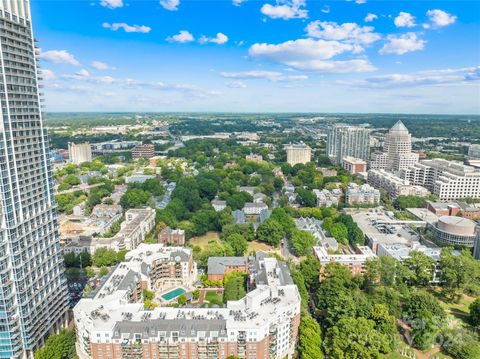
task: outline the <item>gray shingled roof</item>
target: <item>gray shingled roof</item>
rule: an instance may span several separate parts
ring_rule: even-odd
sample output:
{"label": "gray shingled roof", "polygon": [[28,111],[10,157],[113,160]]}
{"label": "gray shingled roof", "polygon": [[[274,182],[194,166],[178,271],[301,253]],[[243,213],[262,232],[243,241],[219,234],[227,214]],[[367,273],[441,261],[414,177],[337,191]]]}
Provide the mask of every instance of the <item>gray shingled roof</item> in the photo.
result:
{"label": "gray shingled roof", "polygon": [[245,265],[246,261],[246,257],[209,257],[208,262],[208,274],[224,274],[224,266],[240,266]]}

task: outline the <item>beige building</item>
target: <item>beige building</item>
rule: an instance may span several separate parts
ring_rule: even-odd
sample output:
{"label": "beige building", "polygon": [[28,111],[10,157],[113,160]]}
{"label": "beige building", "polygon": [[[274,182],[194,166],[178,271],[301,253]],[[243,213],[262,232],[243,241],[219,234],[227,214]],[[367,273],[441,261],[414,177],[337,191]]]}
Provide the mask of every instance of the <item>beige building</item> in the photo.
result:
{"label": "beige building", "polygon": [[351,204],[369,204],[371,205],[380,203],[380,191],[367,184],[364,184],[360,186],[355,183],[350,183],[346,190],[346,203]]}
{"label": "beige building", "polygon": [[256,162],[258,163],[263,161],[263,156],[258,154],[250,153],[248,156],[247,154],[245,158],[247,161],[251,161]]}
{"label": "beige building", "polygon": [[312,149],[307,145],[303,143],[297,144],[289,144],[284,147],[286,151],[287,157],[287,162],[292,166],[299,164],[305,164],[311,161]]}
{"label": "beige building", "polygon": [[131,152],[132,154],[132,159],[139,159],[143,158],[145,159],[149,159],[155,156],[155,146],[152,144],[144,144],[146,145],[137,146],[133,148]]}
{"label": "beige building", "polygon": [[404,124],[399,120],[389,131],[385,136],[384,149],[382,153],[377,153],[373,154],[370,166],[373,169],[385,169],[391,171],[398,171],[402,169],[407,168],[417,163],[419,159],[419,155],[411,151],[412,147],[411,136]]}
{"label": "beige building", "polygon": [[399,196],[418,196],[423,197],[429,195],[430,193],[427,188],[422,186],[413,184],[409,181],[401,178],[392,173],[382,169],[373,169],[368,172],[368,183],[372,186],[379,189],[384,189],[388,194],[390,198],[395,198]]}
{"label": "beige building", "polygon": [[356,158],[349,156],[347,156],[342,159],[342,167],[351,174],[362,173],[367,171],[367,162],[364,160]]}
{"label": "beige building", "polygon": [[68,144],[69,158],[72,163],[73,163],[78,165],[85,162],[91,162],[92,160],[92,152],[91,145],[87,142],[88,143],[76,144],[71,142]]}

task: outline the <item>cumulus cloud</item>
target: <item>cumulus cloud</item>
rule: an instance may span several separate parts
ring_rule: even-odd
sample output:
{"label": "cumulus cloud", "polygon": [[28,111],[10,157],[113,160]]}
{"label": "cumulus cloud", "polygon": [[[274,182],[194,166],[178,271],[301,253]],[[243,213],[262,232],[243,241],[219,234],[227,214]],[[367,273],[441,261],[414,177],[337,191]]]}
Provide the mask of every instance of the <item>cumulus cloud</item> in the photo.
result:
{"label": "cumulus cloud", "polygon": [[92,61],[90,65],[97,70],[103,71],[108,70],[114,70],[115,68],[103,62],[99,61]]}
{"label": "cumulus cloud", "polygon": [[70,64],[75,66],[79,66],[80,64],[78,60],[71,54],[68,51],[64,50],[50,50],[45,52],[41,51],[40,58],[44,59],[51,62],[58,63],[65,63]]}
{"label": "cumulus cloud", "polygon": [[358,4],[364,4],[368,1],[366,0],[355,0],[355,3]]}
{"label": "cumulus cloud", "polygon": [[364,19],[365,22],[371,22],[379,18],[378,17],[376,14],[372,13],[368,13]]}
{"label": "cumulus cloud", "polygon": [[269,71],[251,70],[253,71],[235,72],[221,72],[220,75],[225,78],[238,79],[246,80],[247,79],[265,79],[271,81],[283,81],[287,82],[292,81],[303,81],[308,79],[308,76],[304,75],[285,75],[281,72]]}
{"label": "cumulus cloud", "polygon": [[399,35],[389,35],[387,38],[387,43],[380,49],[379,53],[383,55],[386,54],[391,54],[402,55],[409,52],[421,50],[423,49],[426,42],[425,40],[419,38],[416,33],[410,32],[405,34]]}
{"label": "cumulus cloud", "polygon": [[180,5],[180,0],[160,0],[160,5],[167,10],[171,11],[175,11],[178,10],[178,6]]}
{"label": "cumulus cloud", "polygon": [[102,27],[105,28],[109,29],[113,31],[117,31],[122,28],[125,32],[130,33],[149,33],[151,30],[151,28],[147,26],[143,25],[129,25],[125,23],[113,23],[111,24],[107,22],[106,22],[102,24]]}
{"label": "cumulus cloud", "polygon": [[278,44],[274,44],[258,43],[251,46],[249,50],[250,57],[264,59],[283,64],[299,70],[308,71],[333,72],[362,72],[376,70],[366,59],[358,59],[342,61],[326,61],[337,55],[354,50],[354,45],[335,41],[317,40],[311,39],[304,39],[292,40]]}
{"label": "cumulus cloud", "polygon": [[124,0],[101,0],[100,3],[101,6],[106,7],[111,9],[120,8],[124,6],[123,1]]}
{"label": "cumulus cloud", "polygon": [[41,71],[40,69],[40,74],[44,81],[48,82],[56,79],[57,78],[55,74],[52,70],[46,69],[42,69]]}
{"label": "cumulus cloud", "polygon": [[321,10],[322,13],[330,13],[330,7],[329,5],[325,5]]}
{"label": "cumulus cloud", "polygon": [[442,10],[436,9],[432,10],[428,10],[426,14],[429,18],[431,24],[424,24],[423,26],[424,28],[428,28],[432,27],[437,28],[447,26],[452,24],[456,22],[457,17],[446,12]]}
{"label": "cumulus cloud", "polygon": [[340,25],[335,22],[321,21],[313,21],[307,25],[306,30],[308,36],[310,37],[328,40],[342,41],[351,44],[355,45],[354,51],[359,52],[363,51],[362,45],[367,45],[372,43],[381,39],[380,34],[373,32],[374,28],[370,26],[360,26],[355,23],[345,23]]}
{"label": "cumulus cloud", "polygon": [[166,38],[167,41],[172,42],[186,43],[191,42],[195,40],[194,37],[189,31],[185,30],[182,30],[177,34]]}
{"label": "cumulus cloud", "polygon": [[228,42],[228,36],[227,36],[224,34],[219,32],[215,37],[211,38],[202,35],[199,41],[202,44],[209,43],[224,44]]}
{"label": "cumulus cloud", "polygon": [[415,17],[409,13],[405,12],[400,12],[398,16],[394,19],[394,24],[398,27],[412,27],[416,26],[415,19]]}
{"label": "cumulus cloud", "polygon": [[342,82],[345,84],[361,87],[376,88],[393,88],[414,87],[423,86],[448,85],[480,80],[480,66],[475,67],[470,67],[455,69],[446,69],[419,71],[417,72],[402,74],[395,73],[372,77],[357,81],[349,82]]}
{"label": "cumulus cloud", "polygon": [[306,5],[305,0],[277,0],[276,5],[264,4],[261,9],[261,13],[273,19],[282,19],[286,20],[296,18],[308,18],[308,10],[304,9],[305,5]]}

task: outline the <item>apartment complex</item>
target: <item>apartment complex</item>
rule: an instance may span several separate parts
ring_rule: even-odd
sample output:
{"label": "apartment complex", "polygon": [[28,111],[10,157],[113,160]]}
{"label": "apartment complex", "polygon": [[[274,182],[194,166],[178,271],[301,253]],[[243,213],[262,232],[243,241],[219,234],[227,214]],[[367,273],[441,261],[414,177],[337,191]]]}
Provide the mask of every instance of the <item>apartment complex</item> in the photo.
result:
{"label": "apartment complex", "polygon": [[369,159],[370,143],[370,132],[367,128],[361,127],[338,124],[329,128],[327,136],[327,154],[331,161],[336,164],[342,164],[342,159],[348,156],[366,161]]}
{"label": "apartment complex", "polygon": [[440,202],[426,201],[423,208],[426,208],[431,212],[438,216],[459,216],[470,219],[475,220],[480,219],[480,204],[468,204],[464,202],[458,201],[444,202]]}
{"label": "apartment complex", "polygon": [[245,156],[245,158],[247,161],[251,161],[259,163],[263,161],[263,156],[258,154],[250,153],[250,154]]}
{"label": "apartment complex", "polygon": [[351,174],[362,173],[367,171],[367,162],[364,160],[356,158],[349,156],[347,156],[342,159],[342,167]]}
{"label": "apartment complex", "polygon": [[316,206],[319,207],[333,207],[331,206],[337,207],[339,204],[343,193],[341,189],[336,188],[336,189],[331,190],[323,189],[322,190],[314,189],[313,192],[315,194],[316,198]]}
{"label": "apartment complex", "polygon": [[91,162],[92,160],[92,150],[91,145],[87,142],[88,143],[77,144],[73,143],[69,143],[68,145],[68,149],[69,157],[70,161],[75,164],[78,165],[85,162]]}
{"label": "apartment complex", "polygon": [[285,149],[287,157],[287,162],[292,166],[299,164],[305,164],[311,161],[312,149],[307,145],[303,143],[293,144],[285,145],[284,149]]}
{"label": "apartment complex", "polygon": [[104,285],[89,298],[81,300],[74,309],[77,339],[77,352],[81,358],[104,359],[137,358],[176,359],[183,358],[187,359],[212,358],[225,359],[230,355],[248,359],[275,359],[290,357],[294,354],[300,317],[300,296],[286,265],[258,251],[256,256],[249,259],[249,291],[244,298],[237,301],[228,301],[224,307],[215,308],[158,306],[152,310],[145,310],[142,302],[137,299],[141,287],[155,288],[156,277],[152,275],[155,261],[145,262],[143,258],[127,255],[126,262],[120,264]]}
{"label": "apartment complex", "polygon": [[0,237],[0,358],[30,358],[50,333],[62,326],[67,320],[68,298],[64,268],[57,227],[57,217],[49,155],[49,147],[41,113],[40,99],[36,58],[38,53],[33,36],[29,1],[25,0],[0,1],[0,45],[1,57],[0,96],[2,104],[0,111],[1,118],[0,155]]}
{"label": "apartment complex", "polygon": [[132,159],[149,159],[155,156],[155,146],[152,144],[143,144],[145,145],[135,146],[131,151],[132,155]]}
{"label": "apartment complex", "polygon": [[476,159],[480,159],[480,144],[473,144],[469,146],[468,151],[468,156],[471,158]]}
{"label": "apartment complex", "polygon": [[329,254],[326,248],[319,246],[315,246],[313,250],[315,257],[319,260],[320,264],[320,279],[322,278],[322,274],[325,270],[327,264],[335,262],[348,267],[353,275],[359,275],[364,273],[366,269],[366,262],[376,257],[370,248],[366,246],[357,246],[355,253],[347,254]]}
{"label": "apartment complex", "polygon": [[380,191],[367,184],[359,185],[355,183],[351,183],[347,185],[346,194],[346,203],[353,205],[354,204],[361,204],[359,205],[367,204],[371,205],[380,203]]}
{"label": "apartment complex", "polygon": [[411,152],[412,146],[411,135],[408,130],[402,122],[398,121],[388,132],[385,137],[384,148],[383,152],[373,154],[371,163],[370,164],[370,168],[375,169],[383,169],[391,171],[398,171],[402,169],[407,168],[417,163],[419,159],[419,155]]}
{"label": "apartment complex", "polygon": [[390,198],[395,198],[399,196],[406,196],[410,195],[423,197],[428,195],[431,193],[425,187],[418,185],[411,184],[410,181],[399,177],[392,173],[382,169],[379,170],[373,169],[368,171],[368,183],[376,188],[383,189],[386,191]]}
{"label": "apartment complex", "polygon": [[480,169],[470,166],[465,165],[461,162],[449,161],[442,159],[433,159],[429,160],[423,160],[413,166],[400,171],[400,178],[407,180],[412,184],[424,186],[437,196],[441,201],[452,200],[462,198],[480,198]]}

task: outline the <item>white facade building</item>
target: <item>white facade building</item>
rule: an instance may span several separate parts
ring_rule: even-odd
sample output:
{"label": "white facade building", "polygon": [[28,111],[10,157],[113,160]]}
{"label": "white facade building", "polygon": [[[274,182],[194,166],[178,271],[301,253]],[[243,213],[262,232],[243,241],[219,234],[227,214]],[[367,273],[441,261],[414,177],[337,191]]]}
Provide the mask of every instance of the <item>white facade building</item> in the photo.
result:
{"label": "white facade building", "polygon": [[341,164],[344,157],[349,156],[366,161],[369,159],[370,143],[370,132],[368,128],[338,124],[329,128],[327,138],[327,155],[334,164]]}
{"label": "white facade building", "polygon": [[368,172],[368,183],[372,186],[379,189],[384,189],[388,194],[390,198],[395,198],[399,196],[415,196],[424,197],[429,195],[430,193],[427,188],[423,187],[423,186],[411,184],[411,182],[405,179],[399,177],[390,172],[381,169],[379,170],[373,169]]}
{"label": "white facade building", "polygon": [[338,206],[343,193],[341,189],[336,189],[330,190],[324,189],[322,190],[314,189],[313,192],[316,196],[317,200],[317,207],[327,207]]}
{"label": "white facade building", "polygon": [[77,165],[78,165],[85,162],[91,162],[92,160],[92,152],[91,145],[87,142],[88,143],[77,144],[73,143],[69,143],[68,146],[69,158],[71,162]]}
{"label": "white facade building", "polygon": [[371,205],[380,203],[380,191],[367,184],[364,184],[360,186],[355,183],[351,183],[347,185],[346,194],[346,203],[351,204],[369,204]]}
{"label": "white facade building", "polygon": [[462,198],[480,198],[480,169],[470,166],[465,165],[461,162],[449,161],[442,159],[433,159],[429,160],[423,160],[411,167],[400,171],[400,177],[414,184],[423,186],[427,188],[441,200],[452,200]]}

